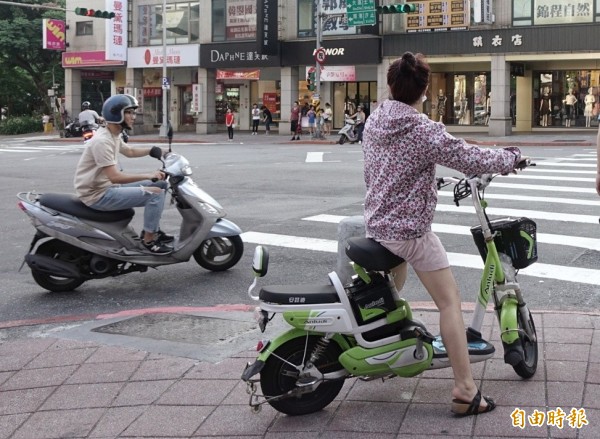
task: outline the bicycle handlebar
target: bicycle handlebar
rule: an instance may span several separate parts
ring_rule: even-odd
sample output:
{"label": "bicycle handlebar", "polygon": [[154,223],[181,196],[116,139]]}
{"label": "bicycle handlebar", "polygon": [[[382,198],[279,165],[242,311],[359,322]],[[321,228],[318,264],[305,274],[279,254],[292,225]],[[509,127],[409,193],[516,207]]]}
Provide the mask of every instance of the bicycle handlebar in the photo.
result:
{"label": "bicycle handlebar", "polygon": [[[485,189],[495,177],[502,174],[480,174],[462,178],[452,177],[436,177],[436,184],[438,190],[451,184],[455,184],[454,191],[454,201],[457,206],[459,205],[459,201],[469,196],[472,192]],[[522,170],[530,166],[536,166],[536,164],[532,162],[530,158],[526,157],[518,162],[515,168],[514,173],[518,170]]]}

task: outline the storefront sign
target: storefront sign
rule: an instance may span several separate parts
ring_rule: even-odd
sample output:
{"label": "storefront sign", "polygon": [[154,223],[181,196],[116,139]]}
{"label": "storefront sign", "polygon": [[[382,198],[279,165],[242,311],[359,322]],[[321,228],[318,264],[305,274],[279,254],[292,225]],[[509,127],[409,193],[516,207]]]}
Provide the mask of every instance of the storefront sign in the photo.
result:
{"label": "storefront sign", "polygon": [[138,26],[137,24],[138,32],[138,45],[144,46],[149,44],[150,39],[153,35],[153,29],[157,29],[156,22],[156,14],[151,14],[152,10],[152,5],[139,5],[138,8]]}
{"label": "storefront sign", "polygon": [[202,92],[202,84],[193,84],[192,87],[192,98],[190,110],[193,113],[198,113],[202,112],[202,106],[201,108],[202,98],[201,94]]}
{"label": "storefront sign", "polygon": [[420,1],[410,2],[416,6],[416,12],[406,14],[406,26],[407,32],[425,32],[455,30],[463,30],[467,29],[470,23],[470,9],[468,0],[444,0],[442,1]]}
{"label": "storefront sign", "polygon": [[231,71],[217,70],[216,75],[216,80],[229,79],[254,80],[260,80],[260,70],[244,71]]}
{"label": "storefront sign", "polygon": [[250,42],[231,44],[224,43],[212,44],[204,44],[200,45],[200,62],[199,66],[203,68],[246,68],[269,67],[280,67],[280,58],[272,55],[259,54],[256,47],[257,42]]}
{"label": "storefront sign", "polygon": [[324,36],[337,35],[345,35],[356,34],[357,31],[355,26],[350,26],[348,22],[348,10],[346,1],[324,1],[322,4],[322,12],[323,14],[321,22],[322,26],[322,32]]}
{"label": "storefront sign", "polygon": [[[128,49],[128,57],[127,68],[133,68],[158,67],[163,66],[164,55],[162,46],[151,46],[147,47],[133,47]],[[168,67],[199,66],[199,44],[189,44],[187,45],[177,45],[167,46],[166,61]]]}
{"label": "storefront sign", "polygon": [[226,15],[226,36],[227,40],[256,38],[256,22],[257,16],[256,12],[257,0],[227,0],[225,9]]}
{"label": "storefront sign", "polygon": [[[322,66],[320,72],[320,81],[325,82],[351,82],[356,80],[355,66]],[[306,68],[306,75],[308,75],[309,69],[315,69],[311,66]]]}
{"label": "storefront sign", "polygon": [[158,97],[162,96],[162,88],[160,87],[147,87],[143,88],[143,96],[146,97]]}
{"label": "storefront sign", "polygon": [[113,71],[103,71],[85,70],[81,70],[81,79],[94,80],[111,80],[115,79],[115,75]]}
{"label": "storefront sign", "polygon": [[127,26],[128,21],[127,4],[125,0],[105,0],[105,10],[116,13],[114,19],[105,19],[105,56],[107,60],[112,60],[127,61],[127,35],[128,31]]}
{"label": "storefront sign", "polygon": [[257,19],[257,31],[256,35],[257,45],[257,50],[259,54],[273,55],[277,55],[279,50],[278,39],[278,9],[277,0],[258,0]]}
{"label": "storefront sign", "polygon": [[43,19],[43,48],[53,50],[65,50],[65,22],[61,20],[47,19]]}
{"label": "storefront sign", "polygon": [[[374,38],[367,38],[353,39],[349,38],[333,40],[324,40],[323,45],[327,59],[327,66],[336,65],[341,66],[379,64],[381,61],[381,40],[378,36]],[[315,63],[314,57],[316,50],[314,41],[291,41],[289,42],[282,42],[282,48],[281,53],[282,61],[282,65],[290,66],[295,65],[310,65]]]}
{"label": "storefront sign", "polygon": [[519,63],[511,62],[510,65],[510,74],[513,76],[525,77],[525,64],[523,63]]}
{"label": "storefront sign", "polygon": [[90,52],[62,52],[62,68],[73,68],[99,66],[121,66],[126,64],[122,61],[106,60],[104,51],[94,51]]}
{"label": "storefront sign", "polygon": [[565,2],[564,0],[535,0],[534,6],[533,17],[534,25],[565,24],[584,23],[589,23],[593,22],[593,0],[577,0]]}

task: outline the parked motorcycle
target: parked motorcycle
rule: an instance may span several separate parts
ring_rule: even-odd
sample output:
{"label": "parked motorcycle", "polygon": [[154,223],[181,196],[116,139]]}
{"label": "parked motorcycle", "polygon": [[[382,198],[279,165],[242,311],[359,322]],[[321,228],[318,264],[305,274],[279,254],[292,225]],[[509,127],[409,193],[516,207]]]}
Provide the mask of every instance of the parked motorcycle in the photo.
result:
{"label": "parked motorcycle", "polygon": [[[122,275],[133,272],[145,272],[148,268],[188,261],[192,256],[199,265],[211,271],[224,271],[234,266],[240,259],[243,253],[243,242],[240,236],[242,230],[234,223],[225,219],[226,213],[219,203],[195,184],[191,178],[192,170],[187,159],[181,155],[173,152],[169,145],[169,152],[162,157],[162,148],[153,147],[150,155],[162,161],[162,171],[166,174],[173,203],[181,215],[182,220],[178,236],[173,243],[173,252],[166,254],[153,254],[143,246],[141,238],[130,224],[135,209],[102,212],[88,207],[72,194],[23,192],[18,194],[18,207],[30,217],[36,232],[24,261],[30,268],[34,279],[41,287],[53,292],[72,291],[88,280]],[[169,141],[173,131],[169,130]]]}
{"label": "parked motorcycle", "polygon": [[340,138],[338,142],[341,145],[347,142],[354,143],[358,141],[358,133],[355,128],[356,121],[350,117],[346,115],[345,118],[345,124],[343,128],[338,131],[338,134],[340,134]]}
{"label": "parked motorcycle", "polygon": [[66,139],[67,138],[74,137],[81,137],[83,133],[82,132],[81,127],[78,121],[79,120],[68,119],[64,130]]}

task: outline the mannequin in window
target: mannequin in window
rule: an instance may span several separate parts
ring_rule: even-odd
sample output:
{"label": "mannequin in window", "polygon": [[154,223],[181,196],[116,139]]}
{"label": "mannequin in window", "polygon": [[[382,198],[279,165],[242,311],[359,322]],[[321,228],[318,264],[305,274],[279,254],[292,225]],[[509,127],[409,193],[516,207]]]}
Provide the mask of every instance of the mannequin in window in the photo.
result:
{"label": "mannequin in window", "polygon": [[437,111],[438,117],[439,122],[443,122],[444,116],[445,118],[446,106],[447,97],[444,94],[442,89],[439,89],[439,90],[437,98]]}
{"label": "mannequin in window", "polygon": [[461,125],[465,125],[469,124],[470,120],[470,114],[468,106],[468,102],[467,97],[461,94],[460,99],[460,114],[461,116],[459,120],[459,124]]}
{"label": "mannequin in window", "polygon": [[594,95],[593,94],[593,88],[589,88],[588,90],[588,94],[585,96],[584,101],[585,106],[584,109],[584,114],[586,121],[586,127],[590,127],[591,123],[591,119],[593,115],[593,110],[594,104],[596,100]]}
{"label": "mannequin in window", "polygon": [[548,87],[544,87],[543,92],[540,103],[541,126],[546,127],[548,126],[548,121],[549,115],[551,111],[552,106]]}
{"label": "mannequin in window", "polygon": [[573,93],[573,89],[570,89],[567,95],[563,101],[565,108],[565,115],[566,119],[565,124],[566,128],[571,126],[571,122],[574,117],[574,111],[577,99]]}

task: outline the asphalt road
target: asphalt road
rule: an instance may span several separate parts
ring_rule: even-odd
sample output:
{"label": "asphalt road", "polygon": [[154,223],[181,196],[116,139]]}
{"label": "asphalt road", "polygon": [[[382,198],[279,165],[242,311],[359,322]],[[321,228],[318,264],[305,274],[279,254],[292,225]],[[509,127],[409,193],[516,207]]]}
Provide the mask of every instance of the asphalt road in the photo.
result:
{"label": "asphalt road", "polygon": [[[0,211],[0,271],[3,281],[0,287],[0,322],[43,319],[59,316],[93,315],[134,309],[174,306],[211,306],[221,304],[250,304],[246,290],[252,279],[250,268],[253,249],[258,241],[270,242],[271,263],[265,283],[327,283],[327,273],[335,269],[336,255],[331,246],[335,244],[338,219],[362,214],[363,190],[361,149],[359,145],[262,144],[258,137],[242,143],[192,144],[174,145],[176,150],[187,157],[193,167],[195,182],[219,201],[228,212],[228,217],[246,231],[246,251],[240,263],[228,272],[214,273],[204,270],[193,261],[113,278],[86,282],[74,292],[57,294],[45,292],[33,280],[27,267],[18,270],[35,232],[29,220],[16,206],[16,194],[23,191],[54,192],[72,192],[73,171],[81,152],[80,143],[9,140],[0,145],[0,181],[4,189],[0,195],[0,201],[5,208]],[[538,233],[548,235],[538,246],[539,263],[522,271],[519,278],[531,309],[594,310],[600,308],[600,265],[597,216],[600,200],[594,191],[595,153],[593,148],[576,146],[556,147],[522,147],[539,165],[517,177],[498,177],[487,191],[491,207],[501,209],[494,217],[507,214],[505,209],[520,209],[509,214],[533,216],[538,225]],[[457,209],[447,193],[440,195],[440,208],[436,214],[435,223],[445,227],[439,235],[456,264],[454,270],[465,301],[473,301],[478,289],[480,270],[468,267],[477,251],[470,236],[460,233],[475,223],[475,216],[467,210],[470,200],[465,200]],[[431,300],[413,274],[404,288],[404,296],[410,300],[425,302]],[[122,166],[129,171],[148,170],[158,166],[152,158],[122,159]],[[164,211],[162,228],[169,232],[177,232],[179,221],[176,209],[169,207]],[[140,215],[135,215],[134,224],[140,229]],[[448,175],[449,171],[440,169],[440,175]]]}

